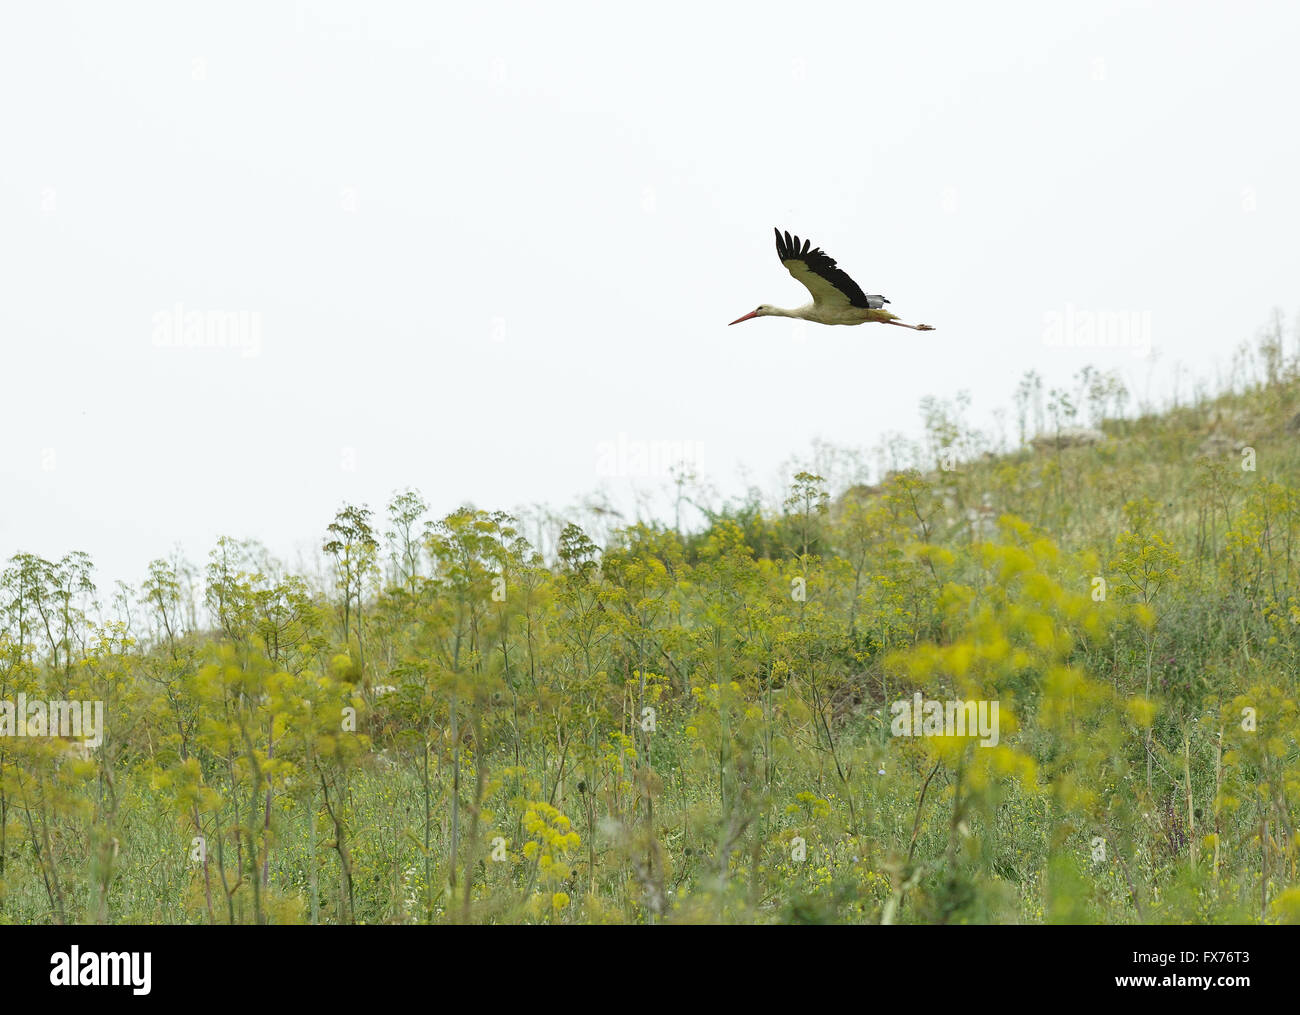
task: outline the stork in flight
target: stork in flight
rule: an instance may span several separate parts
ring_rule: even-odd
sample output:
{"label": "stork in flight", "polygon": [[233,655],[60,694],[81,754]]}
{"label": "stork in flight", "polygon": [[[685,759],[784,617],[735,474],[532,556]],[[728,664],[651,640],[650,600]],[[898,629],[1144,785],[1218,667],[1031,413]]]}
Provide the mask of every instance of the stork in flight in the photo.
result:
{"label": "stork in flight", "polygon": [[779,258],[791,275],[808,289],[813,301],[798,308],[786,309],[764,304],[730,324],[765,316],[775,316],[800,319],[828,325],[855,325],[872,322],[880,322],[921,331],[935,330],[929,325],[904,323],[882,307],[891,301],[880,295],[867,295],[849,275],[837,266],[835,260],[808,242],[776,229],[776,246]]}

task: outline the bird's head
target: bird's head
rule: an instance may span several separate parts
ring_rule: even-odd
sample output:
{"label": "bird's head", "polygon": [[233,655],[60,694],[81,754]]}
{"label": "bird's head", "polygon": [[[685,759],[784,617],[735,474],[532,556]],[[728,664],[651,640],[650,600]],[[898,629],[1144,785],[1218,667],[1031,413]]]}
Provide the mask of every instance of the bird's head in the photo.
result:
{"label": "bird's head", "polygon": [[729,323],[733,325],[753,318],[772,315],[775,308],[769,305],[764,304],[759,306],[753,311]]}

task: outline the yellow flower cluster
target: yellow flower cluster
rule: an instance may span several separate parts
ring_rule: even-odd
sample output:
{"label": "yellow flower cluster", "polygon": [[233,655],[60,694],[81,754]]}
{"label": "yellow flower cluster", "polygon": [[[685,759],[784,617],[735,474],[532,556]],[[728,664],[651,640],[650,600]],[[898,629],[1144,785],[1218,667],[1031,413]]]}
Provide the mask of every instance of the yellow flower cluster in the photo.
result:
{"label": "yellow flower cluster", "polygon": [[568,865],[562,862],[569,852],[582,844],[579,835],[571,829],[571,822],[561,811],[546,802],[535,801],[528,804],[523,819],[524,829],[530,840],[523,845],[524,856],[529,859],[537,859],[539,874],[544,878],[558,879],[567,875]]}
{"label": "yellow flower cluster", "polygon": [[804,791],[796,794],[796,803],[787,806],[786,814],[796,814],[804,808],[812,819],[820,819],[828,817],[832,811],[828,801],[818,797],[813,793]]}

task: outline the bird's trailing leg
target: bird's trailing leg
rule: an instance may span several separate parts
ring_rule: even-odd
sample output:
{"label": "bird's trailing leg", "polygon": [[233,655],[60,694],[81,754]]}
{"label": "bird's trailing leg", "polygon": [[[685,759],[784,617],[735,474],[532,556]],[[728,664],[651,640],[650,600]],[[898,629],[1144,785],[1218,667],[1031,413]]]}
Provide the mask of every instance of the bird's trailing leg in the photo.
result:
{"label": "bird's trailing leg", "polygon": [[923,331],[935,330],[933,326],[926,324],[911,325],[898,320],[890,320],[886,323],[907,328],[914,330]]}

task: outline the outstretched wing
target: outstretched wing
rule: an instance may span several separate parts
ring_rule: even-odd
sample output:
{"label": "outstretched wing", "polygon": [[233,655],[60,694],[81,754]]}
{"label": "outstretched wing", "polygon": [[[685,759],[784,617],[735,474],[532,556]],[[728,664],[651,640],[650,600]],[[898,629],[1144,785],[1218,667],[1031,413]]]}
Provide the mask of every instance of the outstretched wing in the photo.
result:
{"label": "outstretched wing", "polygon": [[791,275],[808,289],[815,304],[830,306],[849,306],[866,309],[879,309],[890,301],[881,296],[866,294],[848,274],[838,267],[834,259],[819,248],[812,248],[810,241],[802,240],[786,231],[783,235],[779,229],[775,229],[778,256]]}

